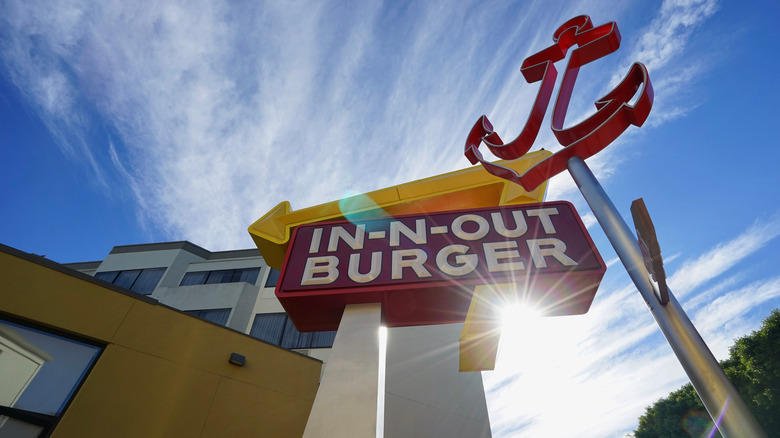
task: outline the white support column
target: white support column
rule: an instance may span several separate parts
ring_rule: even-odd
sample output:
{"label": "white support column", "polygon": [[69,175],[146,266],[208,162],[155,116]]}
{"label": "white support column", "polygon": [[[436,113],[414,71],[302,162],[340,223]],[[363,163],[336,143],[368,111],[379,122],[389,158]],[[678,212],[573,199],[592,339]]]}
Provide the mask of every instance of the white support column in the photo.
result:
{"label": "white support column", "polygon": [[381,322],[381,303],[347,305],[344,311],[329,359],[324,371],[304,433],[302,438],[375,438],[382,436],[376,425],[382,423],[379,410],[379,379],[385,377],[380,375],[380,347],[379,330]]}

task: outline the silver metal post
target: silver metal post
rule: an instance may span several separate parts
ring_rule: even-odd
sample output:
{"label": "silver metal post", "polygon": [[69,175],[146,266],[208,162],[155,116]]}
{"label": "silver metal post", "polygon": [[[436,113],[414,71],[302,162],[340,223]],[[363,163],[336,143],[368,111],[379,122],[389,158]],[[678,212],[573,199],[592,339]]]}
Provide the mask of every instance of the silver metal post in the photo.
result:
{"label": "silver metal post", "polygon": [[637,288],[684,369],[708,412],[724,437],[731,438],[744,437],[759,438],[767,436],[725,374],[673,294],[669,291],[670,302],[663,306],[656,295],[635,237],[595,177],[582,159],[574,156],[566,163],[569,171]]}

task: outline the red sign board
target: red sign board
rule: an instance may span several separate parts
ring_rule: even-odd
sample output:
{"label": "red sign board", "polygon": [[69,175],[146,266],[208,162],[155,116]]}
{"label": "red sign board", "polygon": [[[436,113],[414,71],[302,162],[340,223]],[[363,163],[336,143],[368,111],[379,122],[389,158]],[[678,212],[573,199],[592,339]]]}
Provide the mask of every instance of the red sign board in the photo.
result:
{"label": "red sign board", "polygon": [[345,304],[382,302],[386,326],[393,327],[464,322],[475,285],[514,283],[527,299],[539,303],[549,315],[581,314],[588,310],[606,268],[572,205],[566,202],[551,202],[366,220],[320,223],[296,227],[276,290],[276,295],[297,328],[302,331],[337,330]]}

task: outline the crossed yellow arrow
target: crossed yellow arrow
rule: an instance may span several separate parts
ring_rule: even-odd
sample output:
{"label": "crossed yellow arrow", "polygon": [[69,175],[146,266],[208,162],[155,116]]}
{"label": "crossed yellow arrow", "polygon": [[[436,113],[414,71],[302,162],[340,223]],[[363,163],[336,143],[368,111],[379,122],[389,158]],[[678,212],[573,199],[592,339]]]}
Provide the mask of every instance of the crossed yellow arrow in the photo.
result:
{"label": "crossed yellow arrow", "polygon": [[[366,219],[407,214],[430,213],[462,209],[499,206],[541,202],[545,196],[546,182],[530,192],[517,185],[487,173],[481,165],[399,185],[327,203],[292,211],[289,201],[283,201],[249,227],[249,232],[268,265],[281,271],[292,230],[297,226],[311,223],[349,219]],[[496,162],[521,173],[552,154],[542,150],[528,154],[517,160]]]}

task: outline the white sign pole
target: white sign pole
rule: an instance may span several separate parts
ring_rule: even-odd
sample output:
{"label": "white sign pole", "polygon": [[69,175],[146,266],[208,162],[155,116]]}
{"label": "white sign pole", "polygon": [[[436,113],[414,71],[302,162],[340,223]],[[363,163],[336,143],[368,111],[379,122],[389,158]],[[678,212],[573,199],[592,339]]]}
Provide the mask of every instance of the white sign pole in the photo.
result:
{"label": "white sign pole", "polygon": [[379,396],[384,397],[384,391],[379,392],[380,380],[385,377],[380,372],[380,358],[384,357],[381,353],[379,332],[381,321],[381,303],[346,305],[330,355],[324,371],[304,433],[302,438],[381,438],[382,432],[378,426],[383,424],[383,414]]}

